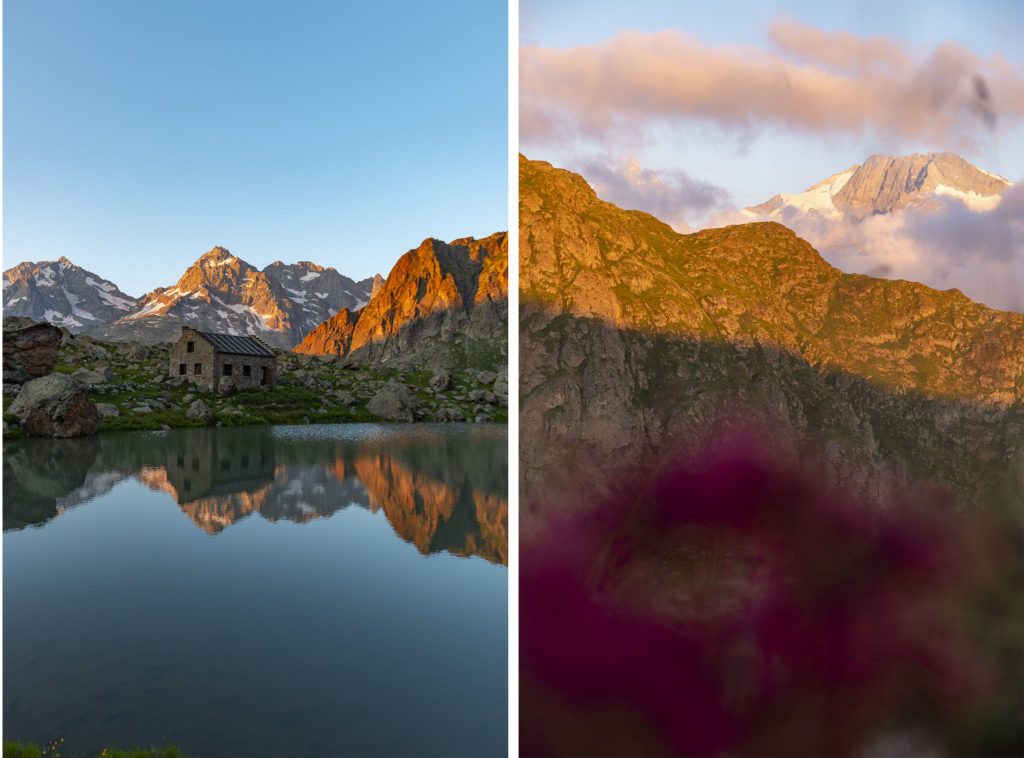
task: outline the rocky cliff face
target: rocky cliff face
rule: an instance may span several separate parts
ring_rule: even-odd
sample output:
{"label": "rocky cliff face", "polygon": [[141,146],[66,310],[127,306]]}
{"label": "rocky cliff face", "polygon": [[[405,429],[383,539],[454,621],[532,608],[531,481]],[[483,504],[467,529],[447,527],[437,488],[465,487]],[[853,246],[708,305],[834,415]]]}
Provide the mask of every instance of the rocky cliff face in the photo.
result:
{"label": "rocky cliff face", "polygon": [[481,369],[502,362],[507,330],[508,254],[507,233],[502,232],[480,240],[469,238],[456,240],[449,244],[433,239],[426,240],[417,248],[402,256],[367,305],[357,311],[343,310],[314,330],[295,349],[296,353],[353,355],[371,360],[417,362],[436,364],[482,363]]}
{"label": "rocky cliff face", "polygon": [[67,258],[61,257],[58,261],[24,262],[4,272],[3,287],[3,311],[5,316],[20,316],[65,327],[74,332],[80,332],[95,326],[118,319],[138,306],[138,300],[122,292],[113,283],[71,263]]}
{"label": "rocky cliff face", "polygon": [[110,339],[173,338],[182,324],[203,330],[235,334],[250,334],[259,336],[275,346],[290,349],[318,324],[344,307],[358,307],[369,299],[370,279],[357,283],[334,270],[306,262],[291,265],[275,262],[261,271],[219,246],[207,252],[189,267],[174,287],[157,289],[144,296],[136,309],[113,324],[93,331],[94,335]]}
{"label": "rocky cliff face", "polygon": [[602,202],[580,177],[547,164],[520,159],[520,344],[522,471],[526,497],[559,476],[652,460],[693,443],[728,416],[772,431],[776,448],[795,456],[813,446],[836,482],[883,501],[889,484],[921,478],[946,484],[967,500],[1005,496],[1024,483],[1024,315],[989,310],[954,291],[940,292],[918,284],[845,274],[826,263],[810,245],[779,224],[756,223],[681,235],[651,216]]}

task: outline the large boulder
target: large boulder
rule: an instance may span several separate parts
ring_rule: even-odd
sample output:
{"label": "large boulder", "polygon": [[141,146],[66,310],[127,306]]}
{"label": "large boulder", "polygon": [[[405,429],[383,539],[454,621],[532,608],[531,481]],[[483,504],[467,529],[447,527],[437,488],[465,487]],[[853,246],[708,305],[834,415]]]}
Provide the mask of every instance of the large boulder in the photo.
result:
{"label": "large boulder", "polygon": [[56,364],[61,343],[61,333],[59,328],[46,323],[36,323],[30,319],[19,317],[3,317],[3,379],[5,383],[20,384],[48,374]]}
{"label": "large boulder", "polygon": [[376,416],[390,420],[398,420],[413,421],[417,402],[415,398],[404,385],[396,382],[390,382],[377,391],[367,404],[367,410]]}
{"label": "large boulder", "polygon": [[29,436],[59,438],[76,437],[94,434],[99,430],[100,414],[88,395],[86,387],[77,380],[65,374],[56,373],[26,382],[8,411],[19,418],[25,431]]}

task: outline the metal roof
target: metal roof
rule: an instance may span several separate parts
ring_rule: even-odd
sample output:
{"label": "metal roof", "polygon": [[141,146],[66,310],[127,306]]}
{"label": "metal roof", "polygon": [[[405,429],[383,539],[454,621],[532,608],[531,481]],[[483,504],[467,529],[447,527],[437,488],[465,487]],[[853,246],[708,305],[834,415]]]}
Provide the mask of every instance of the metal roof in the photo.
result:
{"label": "metal roof", "polygon": [[274,353],[263,343],[259,339],[248,336],[241,336],[207,332],[198,332],[205,338],[211,342],[217,352],[224,354],[253,355],[259,356],[274,357]]}

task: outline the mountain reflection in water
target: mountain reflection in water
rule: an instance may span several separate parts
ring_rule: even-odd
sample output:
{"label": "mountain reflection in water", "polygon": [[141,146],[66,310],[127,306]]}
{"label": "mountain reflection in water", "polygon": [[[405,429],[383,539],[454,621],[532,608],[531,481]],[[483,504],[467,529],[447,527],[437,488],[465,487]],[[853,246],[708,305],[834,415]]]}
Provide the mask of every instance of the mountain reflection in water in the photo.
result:
{"label": "mountain reflection in water", "polygon": [[374,511],[382,510],[397,535],[425,554],[445,551],[462,556],[477,555],[493,563],[507,565],[507,430],[504,426],[464,427],[421,425],[405,428],[352,425],[345,426],[176,429],[164,432],[103,434],[98,437],[68,440],[31,439],[4,443],[3,524],[4,531],[41,523],[105,493],[122,480],[133,476],[151,488],[169,493],[195,525],[213,536],[255,512],[268,521],[309,522],[354,505]]}

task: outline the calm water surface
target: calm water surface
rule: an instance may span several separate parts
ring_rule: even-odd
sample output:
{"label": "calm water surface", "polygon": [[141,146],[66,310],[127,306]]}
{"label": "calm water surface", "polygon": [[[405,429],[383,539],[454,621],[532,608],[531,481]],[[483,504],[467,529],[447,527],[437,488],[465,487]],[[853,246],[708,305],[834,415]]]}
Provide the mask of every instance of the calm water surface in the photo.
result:
{"label": "calm water surface", "polygon": [[196,756],[505,755],[507,735],[507,427],[331,425],[107,434],[84,440],[10,442],[3,446],[3,737],[46,744],[64,737],[62,755],[97,755],[103,747],[174,743]]}

